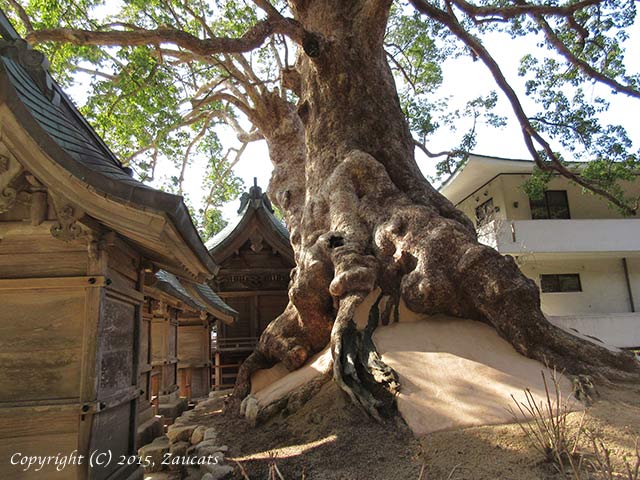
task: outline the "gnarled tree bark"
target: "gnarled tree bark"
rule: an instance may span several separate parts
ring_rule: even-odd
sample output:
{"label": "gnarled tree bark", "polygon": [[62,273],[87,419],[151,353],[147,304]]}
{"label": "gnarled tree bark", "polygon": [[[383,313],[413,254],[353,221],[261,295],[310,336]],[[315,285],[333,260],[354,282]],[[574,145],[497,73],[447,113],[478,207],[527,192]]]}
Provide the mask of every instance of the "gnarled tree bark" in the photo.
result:
{"label": "gnarled tree bark", "polygon": [[[279,112],[277,126],[260,126],[268,143],[275,170],[270,187],[271,197],[285,214],[297,263],[291,278],[289,307],[265,330],[255,352],[243,366],[234,392],[240,399],[249,393],[251,373],[281,360],[291,370],[298,368],[312,355],[331,343],[335,381],[374,418],[393,410],[393,398],[398,386],[394,372],[377,357],[370,335],[378,322],[387,322],[402,298],[410,310],[428,314],[441,313],[488,322],[522,354],[576,374],[586,374],[612,379],[638,378],[640,366],[630,353],[611,351],[577,338],[550,324],[541,313],[538,287],[521,273],[512,259],[478,243],[472,223],[432,187],[421,174],[414,157],[414,143],[400,105],[383,48],[383,38],[391,0],[318,1],[294,0],[290,2],[296,19],[313,37],[296,65],[301,81],[299,111]],[[353,319],[355,309],[375,287],[382,291],[365,332],[358,332]]]}

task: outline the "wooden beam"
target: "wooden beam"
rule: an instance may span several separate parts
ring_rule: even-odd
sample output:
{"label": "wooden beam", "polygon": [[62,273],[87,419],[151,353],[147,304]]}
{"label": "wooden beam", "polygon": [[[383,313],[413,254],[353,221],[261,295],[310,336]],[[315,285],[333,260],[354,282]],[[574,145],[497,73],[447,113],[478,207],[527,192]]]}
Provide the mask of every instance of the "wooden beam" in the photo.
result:
{"label": "wooden beam", "polygon": [[246,297],[254,296],[259,295],[280,295],[287,292],[287,288],[280,290],[258,290],[236,291],[221,291],[215,292],[219,297],[223,299],[227,298]]}
{"label": "wooden beam", "polygon": [[0,290],[22,290],[45,289],[61,289],[88,288],[103,287],[107,285],[107,278],[103,276],[80,276],[78,277],[59,277],[35,278],[0,279]]}

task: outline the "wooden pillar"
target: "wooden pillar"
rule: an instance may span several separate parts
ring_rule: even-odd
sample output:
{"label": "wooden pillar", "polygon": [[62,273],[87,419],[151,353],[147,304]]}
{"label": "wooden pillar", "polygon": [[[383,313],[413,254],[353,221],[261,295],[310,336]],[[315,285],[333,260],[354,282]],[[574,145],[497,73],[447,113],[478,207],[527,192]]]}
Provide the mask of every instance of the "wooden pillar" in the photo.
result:
{"label": "wooden pillar", "polygon": [[214,364],[215,378],[215,382],[214,389],[219,390],[222,383],[221,359],[221,356],[219,352],[215,352],[214,358],[215,358]]}

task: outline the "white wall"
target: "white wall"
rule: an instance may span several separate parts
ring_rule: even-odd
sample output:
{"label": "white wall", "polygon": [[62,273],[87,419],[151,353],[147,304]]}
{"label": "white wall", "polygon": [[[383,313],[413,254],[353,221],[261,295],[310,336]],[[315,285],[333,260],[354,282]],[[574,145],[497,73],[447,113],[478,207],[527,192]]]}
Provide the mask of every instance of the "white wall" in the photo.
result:
{"label": "white wall", "polygon": [[640,346],[640,313],[621,313],[617,314],[585,315],[572,316],[548,317],[551,322],[570,331],[576,330],[584,335],[594,337],[607,344],[622,348],[631,348]]}
{"label": "white wall", "polygon": [[[500,211],[495,214],[496,218],[515,220],[526,220],[531,219],[531,214],[528,197],[520,188],[529,175],[520,174],[510,175],[502,174],[495,178],[485,186],[474,192],[470,192],[470,196],[461,202],[458,206],[465,214],[475,221],[475,207],[483,203],[489,198],[493,198],[494,205],[500,207]],[[548,190],[566,190],[567,194],[571,219],[593,219],[624,218],[617,210],[609,207],[608,203],[600,197],[587,193],[583,193],[581,187],[571,183],[563,177],[553,177],[548,186]],[[636,198],[640,195],[640,178],[633,182],[624,182],[623,187],[629,196]]]}
{"label": "white wall", "polygon": [[622,313],[631,312],[629,299],[621,258],[600,258],[577,260],[536,261],[535,255],[531,255],[526,258],[519,258],[522,263],[520,267],[524,274],[531,278],[540,286],[540,274],[576,273],[580,275],[582,292],[550,293],[541,293],[542,311],[548,315],[568,315],[579,314]]}
{"label": "white wall", "polygon": [[476,222],[475,211],[476,207],[482,204],[491,198],[493,199],[494,207],[498,207],[499,211],[494,214],[494,218],[506,218],[506,209],[505,190],[503,187],[503,176],[499,176],[490,182],[484,187],[480,189],[468,198],[456,206],[465,213],[474,223]]}
{"label": "white wall", "polygon": [[496,248],[502,253],[516,254],[532,252],[539,253],[607,253],[618,252],[621,257],[627,255],[637,255],[640,251],[640,218],[628,218],[626,219],[584,219],[524,220],[496,220],[478,228],[478,235],[481,242]]}

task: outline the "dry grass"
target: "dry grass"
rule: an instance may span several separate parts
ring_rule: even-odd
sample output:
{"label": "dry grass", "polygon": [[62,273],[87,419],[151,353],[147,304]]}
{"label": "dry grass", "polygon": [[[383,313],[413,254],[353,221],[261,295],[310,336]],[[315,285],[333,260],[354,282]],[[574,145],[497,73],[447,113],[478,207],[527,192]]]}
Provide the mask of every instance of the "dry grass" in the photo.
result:
{"label": "dry grass", "polygon": [[593,434],[589,434],[590,440],[590,451],[586,453],[588,456],[587,463],[591,472],[591,476],[583,476],[573,477],[577,480],[589,479],[600,480],[640,480],[640,461],[639,440],[635,441],[635,451],[629,456],[624,457],[624,472],[616,472],[611,461],[611,451],[600,437]]}
{"label": "dry grass", "polygon": [[[635,450],[624,457],[623,471],[616,471],[611,459],[611,451],[602,438],[585,424],[586,410],[577,425],[568,422],[568,417],[576,403],[572,397],[564,398],[560,386],[560,375],[553,369],[550,380],[551,388],[543,371],[542,375],[546,396],[546,401],[537,403],[529,389],[525,389],[525,401],[518,401],[512,396],[516,408],[509,406],[509,411],[536,451],[540,453],[545,461],[551,463],[561,476],[575,480],[640,480],[640,456],[638,439],[635,444]],[[531,421],[522,420],[531,416]]]}
{"label": "dry grass", "polygon": [[[277,465],[276,459],[277,459],[275,455],[271,455],[268,464],[268,473],[267,480],[286,480],[284,476],[281,472]],[[241,462],[235,461],[236,465],[237,465],[244,480],[251,480],[251,479],[244,468]],[[303,468],[299,480],[306,480],[305,468]]]}

